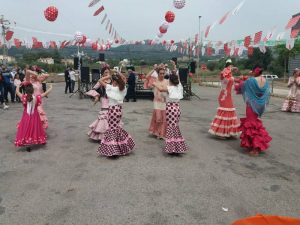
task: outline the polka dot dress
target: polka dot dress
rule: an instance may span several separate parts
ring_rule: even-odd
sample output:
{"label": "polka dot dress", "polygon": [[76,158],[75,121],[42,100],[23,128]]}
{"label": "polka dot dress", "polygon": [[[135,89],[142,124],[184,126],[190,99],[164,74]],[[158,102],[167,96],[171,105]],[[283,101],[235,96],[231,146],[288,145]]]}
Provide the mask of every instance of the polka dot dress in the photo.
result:
{"label": "polka dot dress", "polygon": [[166,145],[164,151],[167,153],[183,153],[187,151],[188,149],[184,139],[181,134],[179,127],[179,122],[181,111],[180,113],[180,108],[179,103],[173,102],[169,102],[167,103],[166,116],[167,123],[166,138]]}
{"label": "polka dot dress", "polygon": [[133,149],[135,145],[135,144],[131,136],[122,128],[121,129],[120,123],[122,116],[122,106],[120,105],[113,105],[115,106],[110,106],[108,112],[108,123],[109,127],[107,131],[104,133],[104,137],[100,144],[98,151],[100,155],[108,156],[112,156],[125,155],[130,153]]}

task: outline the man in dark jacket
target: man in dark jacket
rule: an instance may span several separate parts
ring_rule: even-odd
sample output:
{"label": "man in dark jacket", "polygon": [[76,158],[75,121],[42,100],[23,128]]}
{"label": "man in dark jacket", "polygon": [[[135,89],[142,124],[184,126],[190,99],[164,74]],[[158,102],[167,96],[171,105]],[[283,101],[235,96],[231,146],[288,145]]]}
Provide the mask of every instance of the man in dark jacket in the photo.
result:
{"label": "man in dark jacket", "polygon": [[136,102],[136,75],[134,71],[130,70],[128,70],[129,74],[128,78],[128,82],[127,82],[128,84],[127,93],[125,97],[125,102],[128,102],[131,97],[133,100],[133,102]]}
{"label": "man in dark jacket", "polygon": [[65,84],[66,82],[65,89],[65,94],[67,94],[67,90],[69,89],[69,93],[73,92],[72,91],[71,88],[71,84],[70,73],[69,75],[70,68],[68,67],[65,71]]}

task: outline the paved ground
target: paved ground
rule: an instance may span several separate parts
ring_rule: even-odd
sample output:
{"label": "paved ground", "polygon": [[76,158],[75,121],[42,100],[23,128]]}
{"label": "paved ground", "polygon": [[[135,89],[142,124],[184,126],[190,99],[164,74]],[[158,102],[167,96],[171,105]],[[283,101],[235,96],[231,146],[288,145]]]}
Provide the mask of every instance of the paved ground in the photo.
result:
{"label": "paved ground", "polygon": [[[136,103],[126,103],[124,117],[125,128],[136,140],[136,148],[133,154],[115,160],[97,156],[96,151],[98,144],[89,141],[86,135],[87,127],[96,117],[99,105],[94,107],[88,99],[80,100],[75,96],[71,98],[64,94],[62,84],[56,84],[50,97],[45,100],[45,109],[49,117],[48,142],[46,146],[40,147],[29,153],[15,148],[13,142],[16,130],[15,126],[22,113],[21,104],[15,104],[7,111],[0,110],[0,225],[7,225],[132,225],[227,225],[234,220],[259,213],[276,214],[296,217],[300,217],[300,163],[299,138],[300,114],[279,113],[282,99],[273,98],[268,111],[263,118],[265,125],[273,138],[272,146],[266,154],[257,158],[249,157],[239,148],[239,140],[216,140],[206,133],[216,111],[218,88],[194,87],[194,92],[200,96],[201,100],[194,98],[190,101],[181,101],[182,110],[181,129],[191,150],[183,157],[173,157],[161,153],[164,143],[148,135],[147,131],[153,104],[148,100],[140,100]],[[235,96],[236,105],[240,117],[244,115],[244,106],[241,96]],[[228,212],[223,211],[221,207],[228,208]]]}

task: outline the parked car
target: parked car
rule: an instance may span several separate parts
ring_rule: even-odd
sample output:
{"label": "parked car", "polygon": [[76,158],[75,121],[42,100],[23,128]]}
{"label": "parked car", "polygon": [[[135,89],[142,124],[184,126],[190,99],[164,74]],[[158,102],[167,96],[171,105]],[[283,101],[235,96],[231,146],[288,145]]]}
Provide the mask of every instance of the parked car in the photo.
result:
{"label": "parked car", "polygon": [[278,79],[278,76],[277,75],[263,74],[262,77],[264,77],[266,79]]}

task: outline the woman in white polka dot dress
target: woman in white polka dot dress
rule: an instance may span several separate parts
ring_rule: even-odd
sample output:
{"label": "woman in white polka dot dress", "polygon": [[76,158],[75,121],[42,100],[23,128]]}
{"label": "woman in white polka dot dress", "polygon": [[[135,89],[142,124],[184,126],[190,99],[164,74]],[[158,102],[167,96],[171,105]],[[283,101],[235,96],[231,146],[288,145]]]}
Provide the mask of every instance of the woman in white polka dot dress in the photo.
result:
{"label": "woman in white polka dot dress", "polygon": [[170,76],[169,81],[169,85],[164,87],[158,84],[159,83],[154,83],[154,85],[159,91],[168,93],[167,99],[166,114],[167,125],[165,142],[166,144],[164,150],[165,152],[170,154],[174,153],[176,154],[181,153],[185,153],[188,149],[184,139],[180,132],[179,125],[180,113],[181,115],[179,102],[183,97],[183,88],[175,71]]}
{"label": "woman in white polka dot dress", "polygon": [[[125,96],[127,91],[125,86],[126,78],[125,76],[118,72],[118,74],[114,75],[110,75],[103,77],[99,81],[101,85],[105,87],[107,96],[109,100],[108,119],[108,123],[109,127],[107,131],[104,133],[104,137],[101,141],[98,151],[99,155],[110,156],[117,156],[129,154],[134,148],[135,144],[132,138],[120,125],[121,120],[122,116],[122,108],[123,100]],[[108,84],[105,82],[109,79],[112,79],[112,84]]]}

